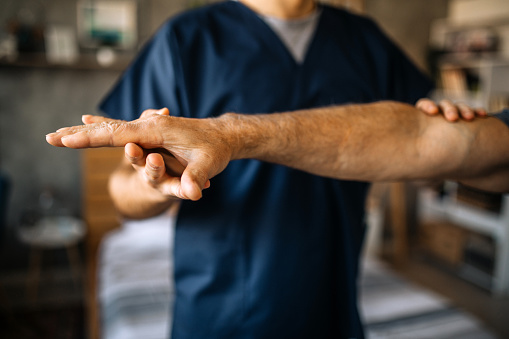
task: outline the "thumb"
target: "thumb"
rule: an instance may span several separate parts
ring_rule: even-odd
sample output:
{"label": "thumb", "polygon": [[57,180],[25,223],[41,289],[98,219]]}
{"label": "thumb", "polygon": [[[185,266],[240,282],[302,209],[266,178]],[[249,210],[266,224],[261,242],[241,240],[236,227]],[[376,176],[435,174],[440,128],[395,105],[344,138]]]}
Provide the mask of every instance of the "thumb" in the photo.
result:
{"label": "thumb", "polygon": [[202,190],[206,188],[210,187],[209,174],[208,176],[207,166],[203,163],[195,161],[193,162],[189,162],[187,166],[182,174],[181,179],[181,190],[183,195],[189,199],[194,201],[199,200],[202,196]]}

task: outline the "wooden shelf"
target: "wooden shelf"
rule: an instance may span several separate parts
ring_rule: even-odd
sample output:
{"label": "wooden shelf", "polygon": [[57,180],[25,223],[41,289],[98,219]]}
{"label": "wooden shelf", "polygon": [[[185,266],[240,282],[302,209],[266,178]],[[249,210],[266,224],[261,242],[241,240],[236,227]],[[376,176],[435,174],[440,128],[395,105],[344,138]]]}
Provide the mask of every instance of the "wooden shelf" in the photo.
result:
{"label": "wooden shelf", "polygon": [[26,54],[21,54],[13,60],[0,59],[0,67],[22,67],[37,68],[60,69],[83,70],[106,71],[122,71],[127,68],[133,58],[133,54],[120,54],[116,56],[116,61],[108,66],[102,66],[98,63],[94,53],[89,53],[81,54],[75,62],[69,63],[49,63],[44,53],[28,53]]}

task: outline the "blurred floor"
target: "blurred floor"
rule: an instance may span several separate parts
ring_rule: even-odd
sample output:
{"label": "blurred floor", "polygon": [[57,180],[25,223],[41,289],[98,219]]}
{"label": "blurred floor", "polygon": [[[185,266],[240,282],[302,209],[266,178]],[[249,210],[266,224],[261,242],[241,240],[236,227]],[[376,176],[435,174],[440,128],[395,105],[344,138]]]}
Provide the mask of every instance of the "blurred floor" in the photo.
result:
{"label": "blurred floor", "polygon": [[360,283],[360,307],[367,338],[372,339],[406,339],[410,338],[457,339],[495,339],[499,338],[491,328],[471,313],[460,307],[450,299],[416,284],[393,271],[378,260],[370,259],[363,262],[362,277]]}
{"label": "blurred floor", "polygon": [[62,307],[44,307],[32,309],[17,309],[13,311],[8,311],[2,310],[0,314],[0,338],[7,339],[78,339],[85,338],[83,322],[83,309],[80,305],[68,306]]}
{"label": "blurred floor", "polygon": [[462,309],[476,317],[501,338],[509,338],[509,297],[498,297],[492,296],[489,292],[478,287],[446,271],[427,258],[415,254],[405,265],[390,266],[400,276],[422,287],[438,294],[446,298],[452,302],[454,306]]}
{"label": "blurred floor", "polygon": [[[495,298],[487,292],[439,268],[424,257],[415,255],[403,266],[388,266],[387,273],[376,269],[370,271],[370,280],[363,279],[361,284],[365,299],[360,301],[368,309],[367,330],[378,335],[367,338],[408,338],[391,335],[385,337],[380,334],[396,323],[400,331],[404,322],[404,330],[415,330],[415,324],[427,328],[434,327],[442,332],[435,336],[424,338],[457,338],[445,335],[443,331],[451,330],[450,323],[456,323],[456,329],[461,328],[462,338],[509,338],[509,323],[507,316],[509,312],[509,298]],[[18,274],[0,275],[0,339],[47,339],[80,339],[85,338],[83,299],[83,287],[75,285],[68,269],[63,267],[59,269],[48,269],[43,272],[36,302],[31,301],[26,294],[26,271]],[[444,330],[443,324],[448,324]]]}
{"label": "blurred floor", "polygon": [[2,272],[0,279],[0,338],[5,339],[80,339],[85,338],[83,295],[83,288],[80,283],[78,287],[67,269],[52,269],[44,272],[37,287],[37,297],[27,295],[27,277],[26,272]]}

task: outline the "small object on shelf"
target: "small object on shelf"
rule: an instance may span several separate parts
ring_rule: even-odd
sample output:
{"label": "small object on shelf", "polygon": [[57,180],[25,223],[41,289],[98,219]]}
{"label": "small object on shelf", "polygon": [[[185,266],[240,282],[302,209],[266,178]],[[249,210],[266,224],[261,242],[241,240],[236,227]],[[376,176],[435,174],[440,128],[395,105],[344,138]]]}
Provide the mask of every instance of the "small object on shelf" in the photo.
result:
{"label": "small object on shelf", "polygon": [[12,62],[18,57],[17,42],[16,37],[10,34],[8,34],[0,36],[0,60],[4,59],[8,61],[8,62]]}
{"label": "small object on shelf", "polygon": [[78,242],[84,237],[86,231],[84,223],[82,220],[68,216],[49,216],[42,218],[32,226],[19,228],[18,232],[20,240],[29,245],[46,248],[55,248],[75,245]]}
{"label": "small object on shelf", "polygon": [[92,48],[98,48],[102,46],[106,46],[113,47],[117,49],[132,49],[136,47],[137,39],[137,2],[133,0],[99,0],[95,1],[81,0],[77,2],[77,21],[78,35],[80,43],[83,47]]}
{"label": "small object on shelf", "polygon": [[479,190],[462,185],[458,185],[456,193],[456,198],[457,200],[466,204],[474,206],[481,209],[496,213],[500,213],[502,205],[502,194],[498,193],[493,193]]}
{"label": "small object on shelf", "polygon": [[111,48],[107,47],[101,47],[103,48],[99,48],[96,54],[96,58],[99,65],[103,67],[108,67],[112,65],[116,60],[116,55],[115,51]]}
{"label": "small object on shelf", "polygon": [[79,59],[79,52],[75,32],[71,27],[65,26],[58,26],[54,25],[46,28],[45,35],[46,56],[49,63],[60,64],[73,64]]}

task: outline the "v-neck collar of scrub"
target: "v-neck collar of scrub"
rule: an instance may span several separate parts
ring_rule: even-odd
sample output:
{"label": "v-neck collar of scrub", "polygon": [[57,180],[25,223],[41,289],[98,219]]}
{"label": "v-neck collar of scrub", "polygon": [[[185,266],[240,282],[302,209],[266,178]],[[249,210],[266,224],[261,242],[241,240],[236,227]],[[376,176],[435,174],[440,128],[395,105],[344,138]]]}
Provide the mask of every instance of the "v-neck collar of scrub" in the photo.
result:
{"label": "v-neck collar of scrub", "polygon": [[[268,51],[278,50],[275,54],[280,54],[285,59],[284,62],[293,67],[302,67],[307,63],[316,42],[319,30],[322,24],[324,8],[322,5],[318,4],[316,10],[319,16],[316,26],[312,34],[305,53],[302,62],[298,62],[293,55],[284,42],[280,37],[260,15],[239,1],[232,1],[230,2],[241,7],[242,13],[247,19],[244,23],[247,27],[249,29],[265,43]],[[260,30],[264,30],[264,33],[260,34]]]}

